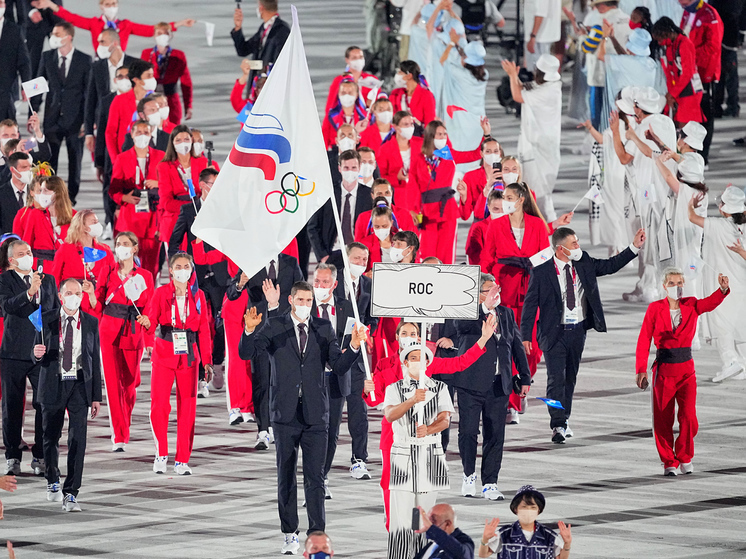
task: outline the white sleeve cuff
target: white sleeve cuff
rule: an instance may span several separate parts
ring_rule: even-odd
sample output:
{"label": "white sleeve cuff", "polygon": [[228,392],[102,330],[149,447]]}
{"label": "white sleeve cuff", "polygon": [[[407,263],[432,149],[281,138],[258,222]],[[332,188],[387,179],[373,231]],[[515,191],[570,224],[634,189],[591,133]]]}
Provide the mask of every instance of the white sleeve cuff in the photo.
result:
{"label": "white sleeve cuff", "polygon": [[639,254],[640,248],[636,247],[633,243],[631,243],[628,248],[636,255]]}

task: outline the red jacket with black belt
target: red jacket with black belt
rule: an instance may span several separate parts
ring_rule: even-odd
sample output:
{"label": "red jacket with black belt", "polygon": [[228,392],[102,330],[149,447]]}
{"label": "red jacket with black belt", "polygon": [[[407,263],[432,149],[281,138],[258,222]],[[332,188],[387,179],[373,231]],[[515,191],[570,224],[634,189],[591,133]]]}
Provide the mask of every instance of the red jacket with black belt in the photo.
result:
{"label": "red jacket with black belt", "polygon": [[[721,48],[724,31],[724,25],[717,11],[709,4],[701,0],[701,5],[694,14],[684,10],[680,26],[688,36],[695,48],[697,69],[703,83],[719,81],[721,72]],[[691,29],[687,30],[692,14]]]}

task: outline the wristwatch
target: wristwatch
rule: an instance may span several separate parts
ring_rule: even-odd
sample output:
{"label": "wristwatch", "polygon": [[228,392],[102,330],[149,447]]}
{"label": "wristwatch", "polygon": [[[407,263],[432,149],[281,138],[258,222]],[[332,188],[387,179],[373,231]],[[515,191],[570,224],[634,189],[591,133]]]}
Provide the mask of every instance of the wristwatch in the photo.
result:
{"label": "wristwatch", "polygon": [[533,33],[531,33],[530,38],[536,38],[537,35]]}

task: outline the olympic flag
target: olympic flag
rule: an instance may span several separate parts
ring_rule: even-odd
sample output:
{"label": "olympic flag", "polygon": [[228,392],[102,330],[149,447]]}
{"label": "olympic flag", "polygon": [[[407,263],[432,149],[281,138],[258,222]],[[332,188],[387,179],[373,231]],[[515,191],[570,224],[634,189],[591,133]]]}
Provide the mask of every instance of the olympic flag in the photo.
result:
{"label": "olympic flag", "polygon": [[229,256],[250,278],[288,245],[312,216],[332,195],[332,182],[297,16],[296,8],[292,6],[292,27],[291,32],[266,82],[192,227],[193,234]]}

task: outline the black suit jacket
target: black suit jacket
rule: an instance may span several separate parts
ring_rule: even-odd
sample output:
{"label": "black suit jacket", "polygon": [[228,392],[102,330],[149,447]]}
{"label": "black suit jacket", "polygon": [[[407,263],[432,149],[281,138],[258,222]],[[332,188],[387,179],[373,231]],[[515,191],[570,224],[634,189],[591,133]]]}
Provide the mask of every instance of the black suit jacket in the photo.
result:
{"label": "black suit jacket", "polygon": [[[112,93],[110,89],[110,80],[108,66],[108,58],[92,62],[85,103],[85,115],[84,119],[85,129],[85,135],[94,135],[94,125],[97,123],[101,108],[100,102],[104,98]],[[127,66],[136,59],[128,55],[124,54],[123,65]],[[99,129],[99,134],[103,136],[105,130]]]}
{"label": "black suit jacket", "polygon": [[12,231],[13,221],[19,209],[16,188],[8,181],[0,186],[0,234],[4,234]]}
{"label": "black suit jacket", "polygon": [[[361,276],[359,281],[360,289],[360,294],[357,300],[359,314],[361,322],[370,328],[371,334],[375,332],[379,321],[378,317],[371,317],[370,314],[372,281],[367,276]],[[334,294],[336,299],[346,298],[351,301],[343,280],[343,268],[340,268],[337,275],[339,282]]]}
{"label": "black suit jacket", "polygon": [[[39,68],[38,75],[46,78],[50,91],[46,94],[44,124],[44,132],[67,135],[79,132],[84,122],[85,110],[85,98],[87,93],[92,61],[91,57],[76,48],[73,52],[71,61],[65,80],[61,81],[58,72],[60,61],[59,52],[54,49],[43,53]],[[32,99],[32,105],[37,112],[41,104],[41,96],[37,96]]]}
{"label": "black suit jacket", "polygon": [[[337,230],[330,199],[314,215],[309,222],[307,228],[309,238],[317,258],[321,259],[331,254],[334,245],[337,238]],[[372,209],[371,188],[362,184],[358,184],[354,213],[351,225],[353,233],[355,224],[360,214]],[[334,193],[341,219],[342,203],[342,188],[341,183],[334,183]]]}
{"label": "black suit jacket", "polygon": [[[98,321],[95,317],[84,312],[80,311],[81,331],[81,362],[88,406],[93,402],[102,402],[101,366]],[[60,389],[63,382],[61,378],[60,363],[60,330],[61,324],[59,310],[56,319],[45,326],[45,343],[47,350],[41,361],[42,365],[39,379],[38,398],[40,403],[46,405],[60,404]]]}
{"label": "black suit jacket", "polygon": [[15,89],[14,85],[20,75],[21,81],[29,81],[32,76],[32,71],[29,53],[19,27],[6,16],[3,20],[2,35],[0,39],[0,120],[11,118],[15,119],[16,113],[11,93]]}
{"label": "black suit jacket", "polygon": [[[262,36],[264,29],[262,23],[257,31],[250,39],[246,40],[243,33],[242,29],[231,31],[231,36],[234,42],[237,54],[242,57],[251,56],[255,60],[261,60],[263,64],[263,71],[266,71],[269,65],[275,63],[290,33],[290,26],[278,16],[268,33],[264,46],[262,46]],[[251,71],[247,85],[250,88],[255,76],[262,72]]]}
{"label": "black suit jacket", "polygon": [[[513,390],[512,366],[514,362],[519,375],[521,385],[531,385],[531,376],[520,332],[512,310],[503,306],[497,306],[499,337],[493,336],[485,345],[485,352],[472,366],[465,370],[452,375],[451,385],[470,390],[484,393],[494,390],[496,394],[511,394]],[[460,320],[454,321],[456,340],[452,340],[458,347],[459,356],[463,354],[474,345],[481,336],[482,322],[487,318],[480,305],[479,312],[480,316],[479,320]],[[495,375],[499,364],[499,375]],[[497,383],[502,383],[497,386],[492,386]],[[502,392],[496,390],[499,386]]]}
{"label": "black suit jacket", "polygon": [[444,531],[436,526],[431,526],[426,533],[428,540],[428,544],[415,555],[415,559],[421,559],[429,549],[433,542],[438,545],[438,549],[429,557],[432,559],[474,559],[474,542],[469,536],[457,528],[449,535]]}
{"label": "black suit jacket", "polygon": [[[562,323],[564,308],[554,260],[554,258],[532,269],[527,292],[525,298],[521,321],[521,332],[523,340],[531,340],[534,322],[539,311],[539,319],[537,325],[537,341],[542,352],[550,349],[558,340],[563,330]],[[606,332],[606,326],[603,309],[597,283],[597,277],[616,273],[637,256],[631,249],[627,248],[617,255],[608,259],[594,259],[585,251],[580,260],[574,263],[578,279],[583,287],[586,301],[585,330],[592,328],[600,332]]]}
{"label": "black suit jacket", "polygon": [[[33,354],[33,346],[41,342],[41,337],[28,317],[39,307],[35,298],[29,301],[27,294],[27,286],[21,277],[13,270],[8,270],[0,274],[0,307],[3,313],[4,321],[4,328],[2,342],[0,349],[0,358],[28,361],[35,361]],[[51,274],[45,274],[42,280],[42,284],[39,293],[39,298],[42,310],[42,322],[45,326],[59,315],[60,306],[55,279]]]}
{"label": "black suit jacket", "polygon": [[100,100],[100,108],[96,124],[97,129],[99,132],[96,136],[95,145],[94,162],[96,166],[101,169],[107,169],[109,175],[113,169],[113,165],[110,160],[106,147],[105,138],[105,132],[108,121],[108,115],[110,106],[117,93],[109,93]]}
{"label": "black suit jacket", "polygon": [[[344,349],[349,346],[350,335],[345,336],[344,331],[348,318],[354,317],[352,303],[348,300],[334,296],[334,310],[336,317],[336,326],[335,333],[340,347]],[[330,398],[341,398],[349,396],[351,392],[351,373],[348,371],[341,375],[328,374],[327,378],[329,394]],[[315,299],[312,305],[312,316],[318,316],[318,309]],[[355,365],[362,364],[359,359]]]}
{"label": "black suit jacket", "polygon": [[310,425],[329,425],[329,400],[325,368],[328,363],[334,375],[344,375],[359,357],[359,353],[351,350],[342,353],[336,336],[329,321],[312,317],[308,320],[308,339],[305,351],[301,357],[291,313],[271,317],[261,329],[250,335],[242,334],[239,346],[239,356],[245,360],[252,359],[261,353],[268,353],[271,364],[270,391],[270,418],[272,422],[287,424],[295,421],[299,398],[299,389],[302,389],[302,408],[305,422]]}

